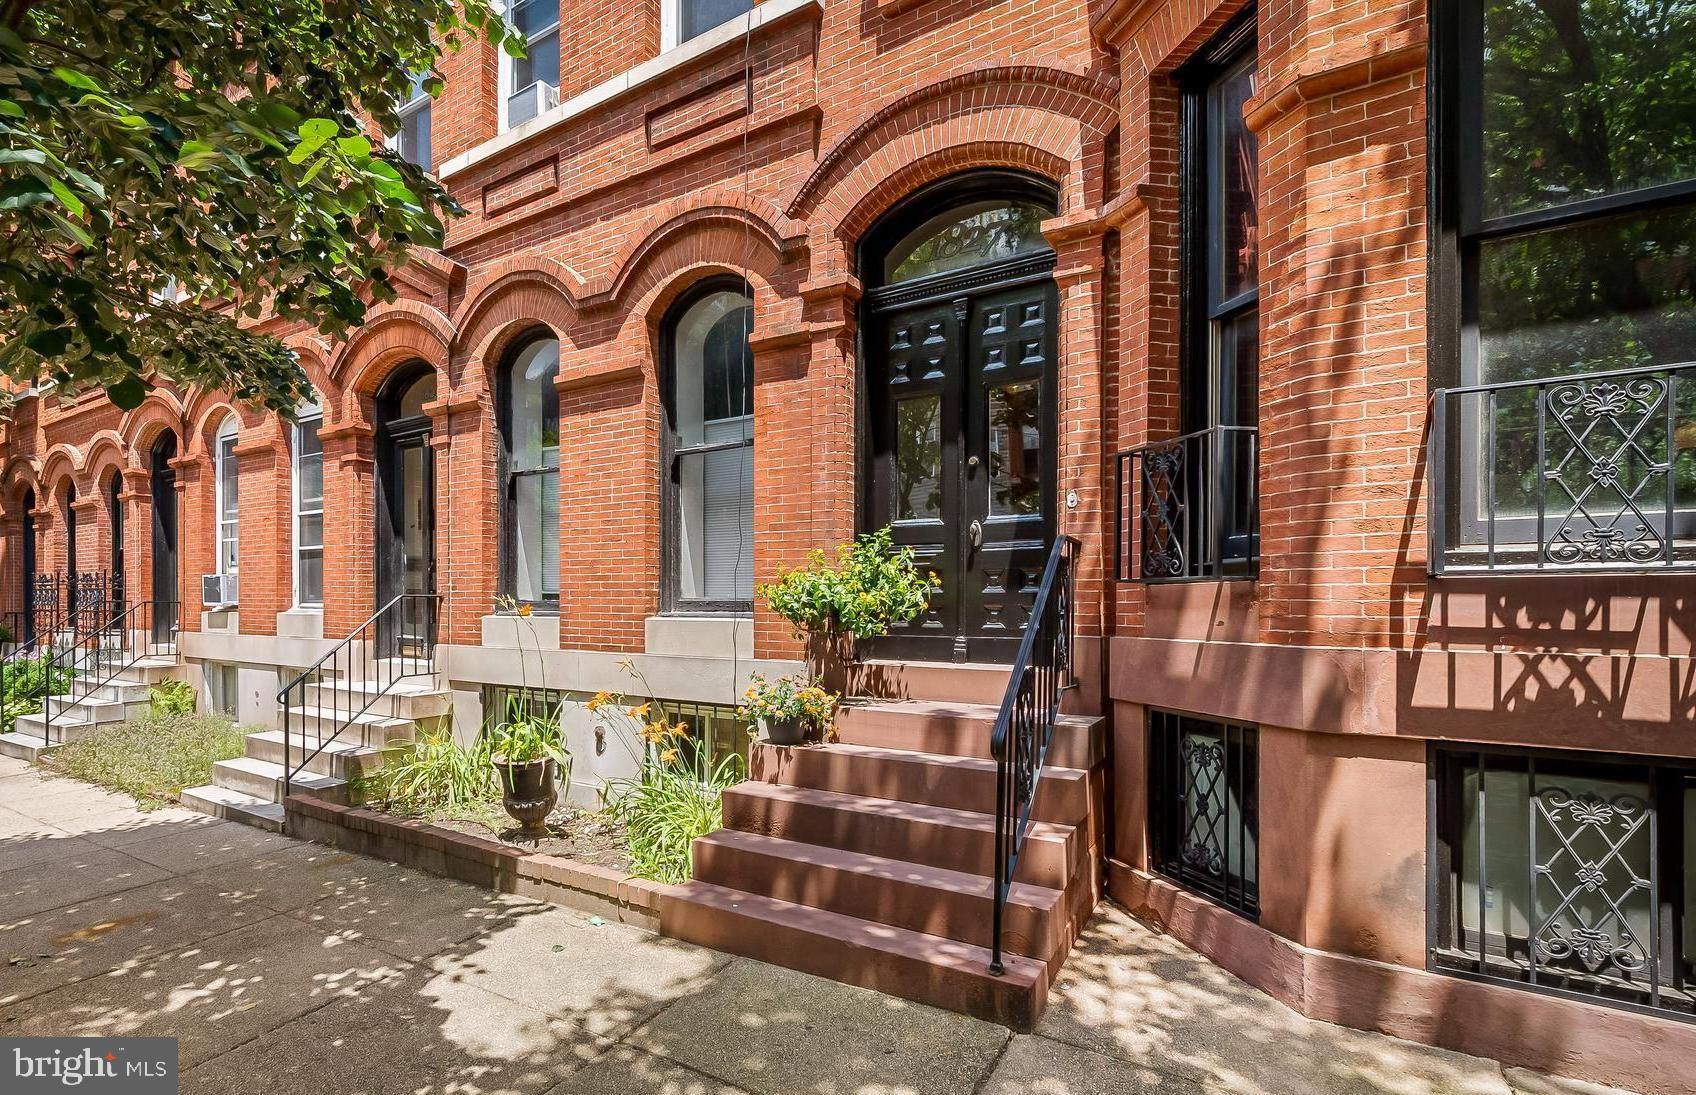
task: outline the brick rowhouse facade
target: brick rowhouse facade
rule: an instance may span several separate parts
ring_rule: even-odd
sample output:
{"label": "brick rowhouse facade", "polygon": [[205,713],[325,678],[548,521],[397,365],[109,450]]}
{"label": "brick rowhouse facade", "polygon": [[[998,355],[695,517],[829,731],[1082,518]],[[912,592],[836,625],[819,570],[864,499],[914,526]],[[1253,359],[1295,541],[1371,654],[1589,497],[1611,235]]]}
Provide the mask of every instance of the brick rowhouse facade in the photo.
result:
{"label": "brick rowhouse facade", "polygon": [[[1234,581],[1117,582],[1117,496],[1114,454],[1183,432],[1182,72],[1245,6],[1176,0],[775,0],[679,46],[663,0],[566,5],[560,107],[502,133],[504,63],[485,47],[446,56],[431,120],[434,170],[466,208],[444,247],[396,274],[402,294],[343,344],[283,329],[322,397],[326,532],[322,611],[294,606],[289,428],[213,393],[157,390],[128,414],[93,393],[71,403],[26,399],[5,429],[2,574],[7,608],[22,603],[22,504],[29,493],[39,571],[108,566],[114,481],[130,599],[151,597],[151,451],[168,430],[181,509],[181,649],[193,662],[241,665],[242,716],[263,719],[279,683],[374,610],[377,398],[388,378],[422,361],[437,380],[427,413],[435,462],[436,588],[443,596],[441,639],[462,725],[476,726],[484,685],[536,683],[578,692],[632,687],[617,662],[629,655],[667,698],[732,704],[750,673],[797,669],[801,645],[760,603],[745,617],[664,613],[663,364],[668,312],[707,277],[746,278],[753,300],[753,578],[763,582],[858,530],[866,414],[862,241],[883,216],[934,181],[995,169],[1045,181],[1057,198],[1040,231],[1055,255],[1058,413],[1052,507],[1059,530],[1079,538],[1080,708],[1111,716],[1109,894],[1299,1010],[1326,1019],[1646,1091],[1685,1090],[1696,1078],[1696,1027],[1674,1019],[1437,971],[1434,741],[1694,758],[1690,601],[1673,575],[1429,576],[1431,391],[1453,381],[1437,349],[1455,337],[1437,300],[1428,124],[1433,28],[1423,0],[1260,5],[1251,35],[1256,81],[1242,114],[1258,145],[1258,574]],[[1150,712],[1174,712],[1257,727],[1257,896],[1252,916],[1197,895],[1160,869],[1151,835]],[[540,327],[559,340],[559,608],[522,631],[501,614],[498,369]],[[200,613],[197,576],[214,571],[214,437],[229,414],[239,419],[240,597],[236,611]],[[574,737],[588,782],[617,769]],[[77,560],[65,558],[67,512],[77,523]]]}

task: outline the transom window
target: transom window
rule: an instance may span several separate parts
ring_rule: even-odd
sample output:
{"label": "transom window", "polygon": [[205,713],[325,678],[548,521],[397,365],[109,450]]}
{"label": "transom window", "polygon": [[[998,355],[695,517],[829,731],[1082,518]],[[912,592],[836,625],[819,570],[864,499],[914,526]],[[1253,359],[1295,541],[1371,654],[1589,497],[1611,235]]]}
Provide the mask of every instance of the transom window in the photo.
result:
{"label": "transom window", "polygon": [[1687,762],[1597,758],[1593,755],[1481,748],[1440,750],[1434,755],[1437,779],[1435,944],[1430,961],[1438,968],[1588,999],[1664,1010],[1688,1018],[1696,1009],[1696,773]]}
{"label": "transom window", "polygon": [[521,603],[557,610],[559,598],[559,478],[560,442],[558,395],[554,382],[559,366],[559,342],[551,337],[538,337],[523,345],[511,358],[502,378],[501,399],[504,476],[502,534],[503,556],[503,594]]}
{"label": "transom window", "polygon": [[323,549],[324,503],[323,453],[319,433],[323,420],[322,409],[315,401],[300,408],[293,429],[294,593],[296,606],[319,607],[323,599]]}
{"label": "transom window", "polygon": [[1152,709],[1148,715],[1151,860],[1155,870],[1231,909],[1252,918],[1258,916],[1258,792],[1257,729],[1252,726],[1214,721]]}
{"label": "transom window", "polygon": [[427,171],[432,168],[431,131],[431,119],[432,99],[425,87],[431,73],[425,72],[414,75],[410,99],[399,110],[397,131],[388,142],[403,158]]}
{"label": "transom window", "polygon": [[1438,272],[1448,317],[1458,316],[1458,340],[1434,331],[1434,342],[1451,345],[1461,389],[1445,401],[1442,448],[1458,459],[1459,503],[1445,533],[1491,566],[1626,566],[1673,562],[1673,544],[1696,531],[1696,359],[1696,87],[1685,70],[1690,43],[1696,40],[1696,0],[1657,4],[1587,0],[1552,6],[1528,0],[1442,5],[1438,47],[1445,170],[1438,193],[1447,259]]}
{"label": "transom window", "polygon": [[558,103],[560,82],[560,0],[519,0],[510,7],[510,23],[525,40],[525,57],[509,58],[503,54],[502,64],[507,73],[504,100],[504,127],[514,127],[529,121]]}
{"label": "transom window", "polygon": [[740,281],[712,281],[679,302],[667,326],[666,410],[670,421],[666,437],[667,478],[666,542],[669,577],[664,597],[667,611],[745,611],[751,606],[753,587],[752,485],[753,481],[753,361],[748,342],[753,320],[752,301]]}
{"label": "transom window", "polygon": [[954,207],[922,223],[892,247],[885,262],[884,282],[893,283],[1050,250],[1040,230],[1041,223],[1050,214],[1036,203],[1002,201],[991,199]]}
{"label": "transom window", "polygon": [[215,504],[217,520],[217,572],[222,575],[236,575],[239,568],[239,468],[235,450],[237,442],[238,424],[234,416],[228,416],[222,424],[215,439]]}

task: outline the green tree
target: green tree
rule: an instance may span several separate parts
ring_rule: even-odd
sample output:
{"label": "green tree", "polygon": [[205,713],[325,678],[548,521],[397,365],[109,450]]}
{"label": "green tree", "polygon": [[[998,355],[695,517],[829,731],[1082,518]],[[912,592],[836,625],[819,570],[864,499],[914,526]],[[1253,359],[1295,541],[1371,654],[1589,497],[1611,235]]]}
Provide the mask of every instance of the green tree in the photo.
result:
{"label": "green tree", "polygon": [[242,328],[268,315],[301,321],[333,338],[362,322],[368,302],[394,299],[388,276],[414,246],[440,246],[444,216],[459,213],[445,189],[367,135],[392,131],[418,72],[433,95],[441,87],[434,61],[478,34],[507,43],[508,29],[488,0],[0,0],[0,375],[22,384],[53,380],[68,394],[103,386],[120,407],[139,404],[154,378],[229,391],[240,398],[290,412],[306,389],[295,356],[276,339]]}

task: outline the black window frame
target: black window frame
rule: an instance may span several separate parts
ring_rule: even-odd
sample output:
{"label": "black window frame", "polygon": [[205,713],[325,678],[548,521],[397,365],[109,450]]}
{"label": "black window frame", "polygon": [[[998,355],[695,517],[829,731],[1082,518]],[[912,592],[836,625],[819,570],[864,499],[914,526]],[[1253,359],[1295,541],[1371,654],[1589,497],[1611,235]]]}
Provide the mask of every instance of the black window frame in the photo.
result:
{"label": "black window frame", "polygon": [[[1257,725],[1149,707],[1146,714],[1149,862],[1154,872],[1224,908],[1251,920],[1259,920],[1259,757]],[[1187,863],[1182,850],[1184,832],[1190,825],[1185,813],[1190,789],[1178,744],[1185,730],[1198,727],[1219,733],[1223,743],[1222,772],[1228,802],[1230,789],[1236,788],[1238,805],[1237,847],[1239,868],[1245,865],[1243,834],[1252,835],[1255,849],[1253,882],[1247,879],[1243,870],[1231,872],[1231,826],[1222,818],[1218,823],[1226,826],[1224,849],[1225,868],[1217,879]]]}
{"label": "black window frame", "polygon": [[[746,617],[753,613],[753,599],[684,598],[681,593],[681,573],[680,470],[685,457],[743,448],[754,449],[756,431],[751,429],[745,439],[680,447],[677,434],[676,393],[677,332],[682,319],[696,303],[719,292],[738,292],[747,298],[750,310],[755,306],[752,283],[734,275],[714,275],[693,285],[666,310],[660,327],[659,370],[662,415],[660,452],[662,577],[660,595],[660,615]],[[750,510],[750,533],[747,546],[751,557],[755,547]],[[752,353],[750,348],[750,399],[754,388]]]}
{"label": "black window frame", "polygon": [[[1681,206],[1696,206],[1696,177],[1495,217],[1483,216],[1483,65],[1468,62],[1483,55],[1483,5],[1444,1],[1432,5],[1427,70],[1427,177],[1430,251],[1427,299],[1428,385],[1433,389],[1480,384],[1478,264],[1482,244]],[[1494,442],[1476,422],[1464,417],[1432,440],[1440,446],[1443,481],[1432,493],[1430,522],[1441,526],[1447,545],[1464,545],[1484,557],[1487,537],[1492,567],[1498,537],[1529,545],[1539,540],[1535,517],[1483,515],[1480,484],[1486,475],[1483,450]],[[1675,513],[1673,538],[1682,541],[1696,533],[1696,515],[1682,509]]]}
{"label": "black window frame", "polygon": [[[556,489],[564,489],[560,468],[541,468],[513,471],[511,458],[513,419],[512,366],[519,356],[539,341],[552,340],[562,349],[563,344],[551,329],[539,325],[516,338],[502,357],[496,383],[498,505],[497,510],[498,543],[497,596],[510,604],[527,606],[540,615],[558,615],[560,608],[560,591],[538,599],[517,598],[517,537],[516,514],[518,480],[523,477],[554,474],[557,480]],[[558,435],[560,407],[557,387],[551,379],[547,384],[547,400],[551,401]],[[560,352],[556,351],[556,379]]]}
{"label": "black window frame", "polygon": [[[1443,975],[1687,1022],[1696,1022],[1696,949],[1686,956],[1683,929],[1689,911],[1685,906],[1686,823],[1683,814],[1686,793],[1696,791],[1696,760],[1473,743],[1432,743],[1428,751],[1427,802],[1427,969]],[[1480,908],[1478,940],[1470,943],[1461,918],[1464,865],[1463,795],[1468,762],[1478,764],[1480,800],[1488,795],[1487,772],[1522,764],[1529,770],[1532,790],[1539,760],[1547,767],[1584,768],[1586,778],[1628,780],[1641,776],[1649,788],[1652,817],[1645,822],[1652,842],[1651,913],[1658,952],[1653,990],[1632,993],[1614,985],[1573,988],[1585,979],[1546,966],[1540,975],[1529,948],[1520,947],[1528,961],[1514,962],[1506,938],[1489,934],[1485,910]],[[1489,812],[1481,809],[1480,859],[1489,866]],[[1479,871],[1478,900],[1484,902],[1492,875]],[[1535,865],[1535,834],[1528,836],[1528,879]],[[1680,1006],[1643,1002],[1672,995]],[[1536,935],[1535,909],[1529,909],[1531,932]],[[1521,976],[1509,975],[1508,968],[1521,964]]]}

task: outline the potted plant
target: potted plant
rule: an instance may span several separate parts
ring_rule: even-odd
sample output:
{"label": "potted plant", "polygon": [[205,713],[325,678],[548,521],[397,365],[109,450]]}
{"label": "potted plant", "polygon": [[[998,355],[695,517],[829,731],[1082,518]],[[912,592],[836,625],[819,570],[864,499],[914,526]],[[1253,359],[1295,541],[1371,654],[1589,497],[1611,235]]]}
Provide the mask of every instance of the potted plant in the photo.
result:
{"label": "potted plant", "polygon": [[526,835],[539,836],[546,832],[545,821],[558,803],[557,784],[562,772],[569,779],[571,759],[565,745],[557,712],[543,713],[532,710],[517,695],[509,700],[506,719],[491,729],[488,742],[495,768],[501,779],[504,807]]}
{"label": "potted plant", "polygon": [[794,627],[797,634],[808,639],[808,656],[816,677],[840,687],[845,681],[845,668],[852,655],[853,642],[885,635],[893,625],[912,621],[928,607],[930,597],[941,581],[935,574],[920,569],[910,548],[895,549],[889,527],[860,535],[854,543],[841,545],[833,564],[822,551],[813,551],[806,565],[784,573],[774,582],[758,587],[770,608]]}
{"label": "potted plant", "polygon": [[822,734],[833,717],[839,698],[817,684],[799,676],[785,676],[769,682],[756,672],[745,694],[739,714],[746,720],[759,722],[768,742],[778,745],[802,745],[815,732]]}

